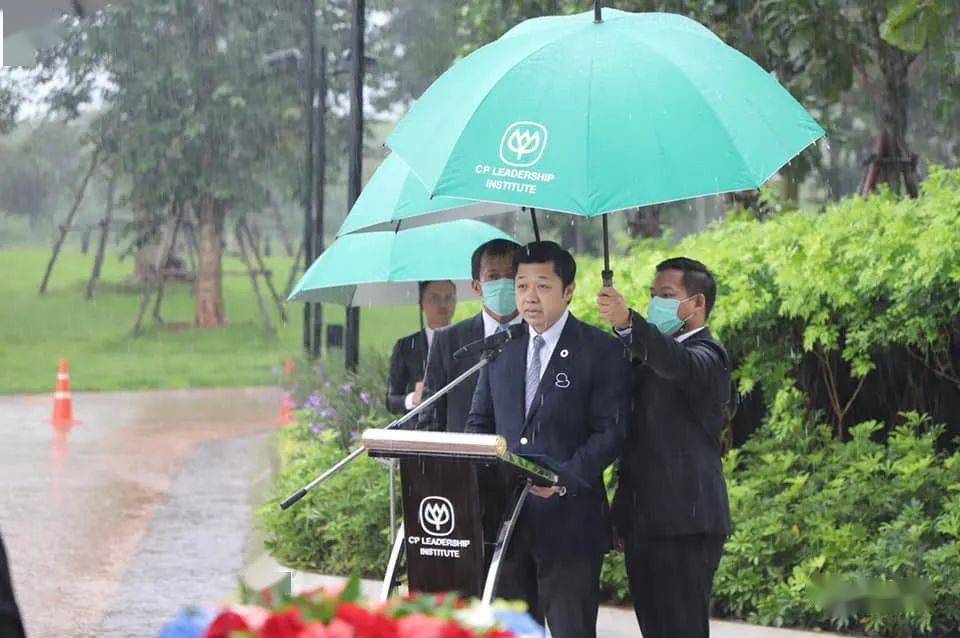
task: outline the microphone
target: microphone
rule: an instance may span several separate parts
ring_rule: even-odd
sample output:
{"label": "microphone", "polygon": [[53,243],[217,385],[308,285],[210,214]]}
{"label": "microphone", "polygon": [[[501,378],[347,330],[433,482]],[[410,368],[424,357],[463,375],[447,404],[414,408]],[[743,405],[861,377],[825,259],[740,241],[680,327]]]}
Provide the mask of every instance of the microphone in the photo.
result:
{"label": "microphone", "polygon": [[523,324],[513,324],[505,331],[496,333],[483,339],[468,344],[460,348],[453,354],[453,358],[459,360],[477,354],[499,349],[508,341],[521,337],[525,332]]}

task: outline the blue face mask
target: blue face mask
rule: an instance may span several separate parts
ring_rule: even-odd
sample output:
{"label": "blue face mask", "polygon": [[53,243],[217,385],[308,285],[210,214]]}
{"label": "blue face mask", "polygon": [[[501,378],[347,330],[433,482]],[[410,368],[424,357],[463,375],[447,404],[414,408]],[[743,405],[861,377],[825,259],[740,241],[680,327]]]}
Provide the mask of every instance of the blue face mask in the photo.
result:
{"label": "blue face mask", "polygon": [[483,305],[498,316],[509,316],[517,310],[516,301],[515,285],[513,279],[499,279],[482,283]]}
{"label": "blue face mask", "polygon": [[668,336],[673,335],[680,331],[683,327],[686,320],[679,317],[678,313],[680,304],[693,297],[680,300],[661,297],[653,297],[650,301],[647,310],[647,321],[657,327],[660,332]]}

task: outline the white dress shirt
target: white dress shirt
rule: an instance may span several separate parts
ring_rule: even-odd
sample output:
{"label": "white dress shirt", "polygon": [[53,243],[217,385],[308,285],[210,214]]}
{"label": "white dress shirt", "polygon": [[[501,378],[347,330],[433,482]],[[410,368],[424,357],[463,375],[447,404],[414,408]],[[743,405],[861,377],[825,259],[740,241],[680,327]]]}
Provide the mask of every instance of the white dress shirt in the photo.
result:
{"label": "white dress shirt", "polygon": [[701,327],[693,330],[689,332],[681,334],[676,337],[676,342],[682,342],[697,333],[703,330],[707,326],[701,326]]}
{"label": "white dress shirt", "polygon": [[[429,360],[429,350],[432,345],[435,330],[426,325],[423,328],[426,334],[428,358]],[[407,411],[412,410],[415,406],[413,402],[415,392],[410,392],[405,397],[404,402],[404,406]]]}
{"label": "white dress shirt", "polygon": [[[484,338],[489,337],[496,333],[501,324],[484,309],[481,313],[483,321],[484,334]],[[519,313],[507,323],[508,326],[518,324],[522,321]]]}
{"label": "white dress shirt", "polygon": [[[543,339],[544,343],[539,352],[540,364],[540,379],[543,375],[569,316],[569,311],[565,310],[562,316],[556,322],[540,335]],[[538,333],[530,326],[530,337],[528,341],[527,364],[527,369],[529,369],[533,361],[534,349],[534,336]]]}

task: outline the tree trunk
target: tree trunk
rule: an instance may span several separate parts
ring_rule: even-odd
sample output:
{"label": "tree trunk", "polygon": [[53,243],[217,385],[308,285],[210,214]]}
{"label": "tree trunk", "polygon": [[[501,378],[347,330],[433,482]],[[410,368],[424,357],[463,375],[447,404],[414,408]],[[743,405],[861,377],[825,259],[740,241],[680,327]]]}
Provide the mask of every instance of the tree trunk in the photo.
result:
{"label": "tree trunk", "polygon": [[639,206],[635,212],[628,213],[627,223],[628,233],[632,238],[659,238],[663,234],[660,217],[660,209],[659,205]]}
{"label": "tree trunk", "polygon": [[198,265],[195,292],[195,325],[200,328],[211,327],[221,327],[225,325],[225,311],[222,281],[222,248],[225,213],[224,203],[205,195],[197,205],[197,236],[199,248]]}
{"label": "tree trunk", "polygon": [[[221,327],[225,324],[225,310],[222,286],[222,256],[224,240],[225,203],[213,195],[213,190],[221,147],[214,132],[208,128],[201,153],[199,168],[208,184],[207,191],[200,194],[196,201],[197,237],[199,247],[197,276],[195,290],[195,325],[200,328]],[[208,65],[214,63],[218,33],[222,29],[219,0],[204,0],[197,5],[198,9],[195,45],[198,58]],[[210,102],[215,85],[209,65],[203,71],[196,97],[197,113],[204,113]]]}
{"label": "tree trunk", "polygon": [[881,75],[879,115],[880,127],[874,153],[870,159],[860,193],[865,195],[882,183],[888,184],[892,192],[900,194],[902,185],[910,197],[918,196],[917,156],[911,152],[907,142],[909,87],[909,68],[916,58],[916,54],[901,50],[879,39],[879,28],[877,24],[877,62]]}

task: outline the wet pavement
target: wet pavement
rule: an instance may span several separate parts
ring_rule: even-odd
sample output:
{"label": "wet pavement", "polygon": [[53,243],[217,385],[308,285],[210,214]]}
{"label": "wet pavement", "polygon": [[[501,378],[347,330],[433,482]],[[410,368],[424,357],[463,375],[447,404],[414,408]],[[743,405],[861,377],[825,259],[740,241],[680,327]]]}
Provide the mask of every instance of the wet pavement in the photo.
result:
{"label": "wet pavement", "polygon": [[250,485],[266,464],[267,433],[273,431],[281,394],[274,388],[106,393],[74,393],[74,412],[81,423],[63,432],[50,427],[51,395],[0,396],[0,526],[10,555],[14,584],[29,637],[150,636],[168,615],[188,603],[220,600],[234,588],[244,562],[244,546],[250,531]]}

